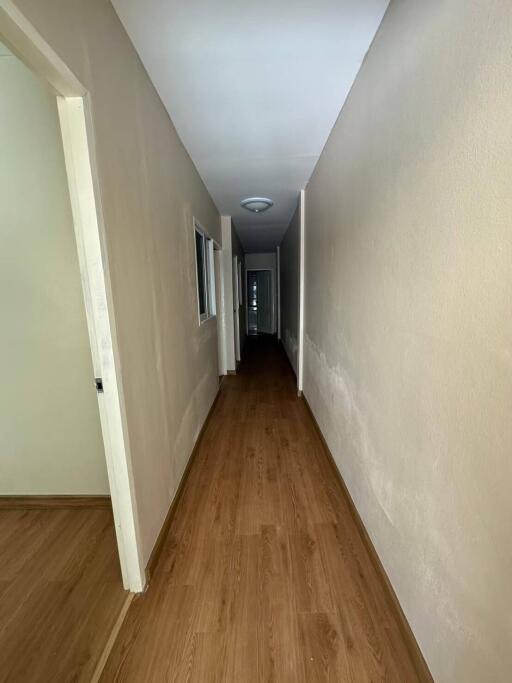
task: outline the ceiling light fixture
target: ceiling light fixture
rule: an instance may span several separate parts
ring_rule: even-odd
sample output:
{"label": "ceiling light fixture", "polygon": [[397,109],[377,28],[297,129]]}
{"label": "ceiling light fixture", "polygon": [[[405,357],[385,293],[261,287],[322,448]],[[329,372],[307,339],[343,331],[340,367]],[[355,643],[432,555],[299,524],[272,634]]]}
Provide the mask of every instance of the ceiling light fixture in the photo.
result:
{"label": "ceiling light fixture", "polygon": [[273,206],[273,200],[263,197],[253,197],[245,199],[241,202],[241,206],[247,210],[255,213],[259,213],[265,211]]}

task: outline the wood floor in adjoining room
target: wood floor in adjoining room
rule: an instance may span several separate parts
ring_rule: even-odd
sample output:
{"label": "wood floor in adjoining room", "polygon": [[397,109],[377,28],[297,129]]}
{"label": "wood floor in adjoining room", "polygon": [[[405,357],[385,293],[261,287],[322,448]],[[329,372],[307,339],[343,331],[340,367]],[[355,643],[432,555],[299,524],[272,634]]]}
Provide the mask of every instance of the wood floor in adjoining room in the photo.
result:
{"label": "wood floor in adjoining room", "polygon": [[140,683],[195,682],[250,683],[255,682],[310,683],[318,681],[411,683],[418,680],[393,612],[312,421],[303,402],[297,398],[293,375],[281,349],[271,340],[249,339],[239,375],[226,378],[217,404],[203,436],[147,594],[134,600],[101,678],[102,683],[121,682]]}
{"label": "wood floor in adjoining room", "polygon": [[99,508],[17,509],[0,508],[0,683],[90,683],[97,664],[127,597],[123,590],[111,508],[103,506]]}

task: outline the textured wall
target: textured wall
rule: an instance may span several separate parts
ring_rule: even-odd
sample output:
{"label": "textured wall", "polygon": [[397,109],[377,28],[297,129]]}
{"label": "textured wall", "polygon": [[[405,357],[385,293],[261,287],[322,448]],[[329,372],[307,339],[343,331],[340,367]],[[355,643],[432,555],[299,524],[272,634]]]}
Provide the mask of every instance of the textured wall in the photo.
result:
{"label": "textured wall", "polygon": [[83,494],[107,494],[109,489],[86,321],[56,100],[48,88],[0,44],[0,305],[1,317],[0,354],[3,359],[0,387],[0,495]]}
{"label": "textured wall", "polygon": [[299,319],[299,273],[300,265],[299,261],[300,255],[300,203],[299,203],[286,233],[280,246],[280,277],[281,337],[285,349],[292,366],[297,374],[298,333]]}
{"label": "textured wall", "polygon": [[418,0],[393,0],[378,34],[316,168],[306,193],[306,328],[304,389],[436,680],[440,683],[505,683],[511,677],[512,473],[512,320],[510,303],[512,286],[512,4],[509,0],[426,2]]}
{"label": "textured wall", "polygon": [[133,468],[144,558],[147,560],[170,505],[200,429],[218,388],[216,319],[198,326],[193,228],[193,215],[220,242],[220,219],[214,205],[179,138],[134,49],[108,0],[16,0],[16,4],[90,92],[102,199]]}

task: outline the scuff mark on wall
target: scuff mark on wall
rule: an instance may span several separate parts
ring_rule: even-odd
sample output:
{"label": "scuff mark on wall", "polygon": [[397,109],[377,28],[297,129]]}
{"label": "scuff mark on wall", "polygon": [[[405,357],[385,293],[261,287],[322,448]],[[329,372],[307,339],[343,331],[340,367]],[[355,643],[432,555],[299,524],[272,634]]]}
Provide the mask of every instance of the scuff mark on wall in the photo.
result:
{"label": "scuff mark on wall", "polygon": [[[324,352],[305,333],[304,374],[304,386],[308,393],[307,397],[317,417],[322,431],[331,441],[330,448],[344,477],[348,479],[347,484],[351,492],[361,485],[359,474],[370,473],[364,486],[368,487],[392,526],[392,512],[393,486],[391,479],[378,466],[378,455],[371,441],[366,415],[368,414],[364,406],[364,397],[347,370],[341,363],[330,365]],[[353,463],[357,464],[358,474],[352,470]]]}
{"label": "scuff mark on wall", "polygon": [[[480,610],[484,612],[486,605],[472,595],[469,583],[455,594],[452,581],[455,577],[462,550],[448,543],[440,528],[457,524],[453,519],[448,522],[444,520],[442,511],[434,508],[428,494],[405,487],[400,489],[392,479],[392,471],[384,466],[385,452],[374,443],[369,424],[372,411],[371,401],[358,386],[343,363],[330,364],[325,354],[306,333],[304,361],[304,393],[326,440],[330,450],[388,574],[394,586],[411,579],[407,572],[414,571],[415,592],[400,594],[401,603],[408,614],[418,608],[424,609],[424,602],[418,603],[418,595],[429,595],[432,600],[432,609],[445,625],[444,637],[438,632],[431,632],[432,641],[442,648],[448,631],[452,642],[465,651],[469,645],[488,662],[489,670],[495,669],[491,654],[477,634],[482,627],[467,615],[463,618],[457,605],[461,599],[471,603],[480,602]],[[434,558],[415,554],[416,566],[404,566],[403,559],[407,552],[403,547],[402,519],[410,517],[411,534],[425,533],[425,518],[430,520],[428,534],[435,536],[438,555]],[[391,562],[386,561],[390,548],[382,547],[381,538],[395,538],[393,546],[396,553]],[[337,334],[337,347],[347,366],[350,367],[347,346]],[[438,485],[450,495],[451,483],[441,471]],[[481,568],[473,567],[476,582],[486,581]],[[458,525],[459,539],[464,540],[464,529]],[[453,677],[457,670],[453,664]]]}
{"label": "scuff mark on wall", "polygon": [[169,483],[171,496],[175,494],[184,472],[200,432],[212,403],[211,398],[216,396],[215,389],[218,384],[218,377],[214,367],[199,378],[178,426],[176,438],[173,445],[172,472],[172,477]]}
{"label": "scuff mark on wall", "polygon": [[287,327],[284,331],[284,337],[283,341],[285,348],[286,352],[294,370],[296,370],[297,364],[298,343],[296,338],[290,330]]}

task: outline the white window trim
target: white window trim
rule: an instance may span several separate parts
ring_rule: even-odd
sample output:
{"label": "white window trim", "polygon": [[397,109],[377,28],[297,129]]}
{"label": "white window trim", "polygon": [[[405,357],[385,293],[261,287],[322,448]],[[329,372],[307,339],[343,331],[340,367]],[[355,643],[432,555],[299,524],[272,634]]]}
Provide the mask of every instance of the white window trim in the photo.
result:
{"label": "white window trim", "polygon": [[[196,277],[196,293],[199,326],[211,319],[216,317],[216,296],[215,285],[214,256],[215,242],[204,227],[194,217],[193,221],[194,239],[194,257]],[[200,308],[200,298],[197,257],[196,240],[196,232],[203,236],[205,246],[203,260],[203,277],[205,285],[205,295],[206,312],[201,313]]]}

